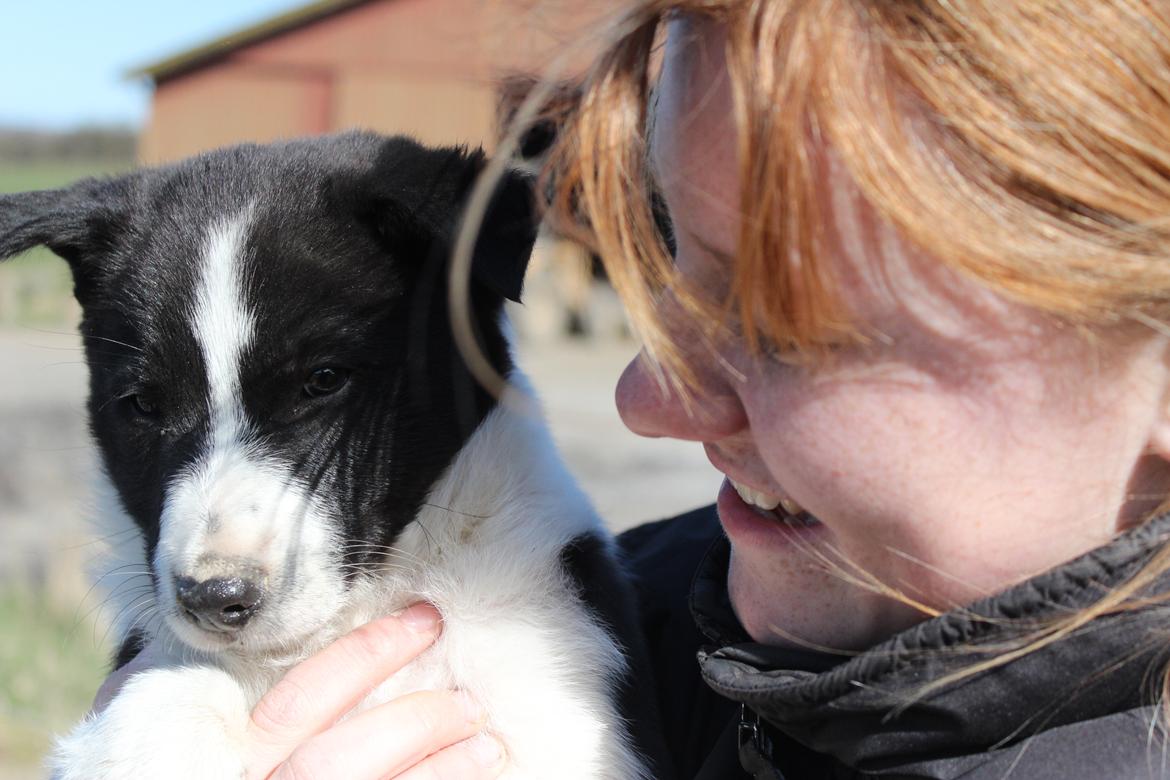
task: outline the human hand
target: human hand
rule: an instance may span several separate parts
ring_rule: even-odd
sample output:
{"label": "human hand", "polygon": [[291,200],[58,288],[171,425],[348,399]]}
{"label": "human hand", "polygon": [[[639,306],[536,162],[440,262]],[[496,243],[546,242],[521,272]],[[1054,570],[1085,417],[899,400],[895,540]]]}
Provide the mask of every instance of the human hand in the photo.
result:
{"label": "human hand", "polygon": [[[493,738],[478,734],[485,720],[481,709],[458,691],[427,691],[412,693],[337,722],[369,692],[431,645],[440,631],[439,615],[433,607],[420,603],[399,614],[362,626],[291,669],[254,707],[247,725],[243,748],[247,780],[322,780],[334,778],[397,778],[401,780],[435,780],[442,777],[475,780],[498,777],[504,766],[503,750]],[[94,710],[101,710],[130,676],[150,667],[151,659],[142,654],[109,678],[99,691]]]}

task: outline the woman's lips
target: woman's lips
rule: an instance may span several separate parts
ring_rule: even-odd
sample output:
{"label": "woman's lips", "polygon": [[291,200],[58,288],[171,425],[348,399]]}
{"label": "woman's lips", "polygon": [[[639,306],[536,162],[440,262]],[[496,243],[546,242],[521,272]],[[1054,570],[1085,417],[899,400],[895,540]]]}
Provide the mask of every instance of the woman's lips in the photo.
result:
{"label": "woman's lips", "polygon": [[766,546],[785,545],[791,542],[794,534],[803,535],[827,530],[817,519],[792,502],[791,506],[798,511],[791,512],[773,495],[777,499],[773,509],[766,509],[770,498],[766,492],[757,504],[755,495],[750,493],[748,500],[741,496],[739,488],[729,476],[720,490],[717,503],[717,510],[725,532],[735,542]]}

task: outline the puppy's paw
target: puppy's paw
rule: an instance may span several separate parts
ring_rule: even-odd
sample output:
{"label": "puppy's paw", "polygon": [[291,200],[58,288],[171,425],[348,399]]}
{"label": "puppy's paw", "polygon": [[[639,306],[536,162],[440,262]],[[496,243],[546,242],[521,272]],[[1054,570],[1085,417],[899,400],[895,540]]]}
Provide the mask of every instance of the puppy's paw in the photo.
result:
{"label": "puppy's paw", "polygon": [[244,777],[244,742],[249,710],[245,695],[236,682],[221,671],[207,666],[176,669],[154,669],[134,675],[102,713],[89,716],[68,735],[59,739],[47,763],[53,780],[125,780],[144,778],[172,778],[176,780],[221,780]]}

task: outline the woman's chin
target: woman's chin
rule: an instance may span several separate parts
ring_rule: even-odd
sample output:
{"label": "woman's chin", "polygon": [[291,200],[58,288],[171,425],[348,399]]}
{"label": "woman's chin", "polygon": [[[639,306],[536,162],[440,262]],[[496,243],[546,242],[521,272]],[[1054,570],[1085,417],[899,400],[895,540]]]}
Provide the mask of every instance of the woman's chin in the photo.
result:
{"label": "woman's chin", "polygon": [[922,619],[922,615],[903,604],[853,584],[804,556],[799,560],[754,560],[752,548],[739,553],[733,543],[728,578],[728,591],[733,609],[742,626],[754,641],[768,645],[851,653],[871,647],[901,629]]}

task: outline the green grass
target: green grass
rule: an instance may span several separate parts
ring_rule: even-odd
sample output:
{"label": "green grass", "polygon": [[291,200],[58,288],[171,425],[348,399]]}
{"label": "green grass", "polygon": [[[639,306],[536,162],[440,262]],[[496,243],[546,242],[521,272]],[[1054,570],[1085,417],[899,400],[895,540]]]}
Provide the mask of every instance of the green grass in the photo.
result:
{"label": "green grass", "polygon": [[[71,297],[72,281],[66,264],[46,249],[34,249],[0,266],[0,325],[40,325],[65,323],[75,319],[76,309]],[[0,194],[64,186],[80,178],[115,173],[128,169],[132,165],[128,160],[125,164],[72,162],[0,163]]]}
{"label": "green grass", "polygon": [[70,609],[55,605],[43,597],[23,590],[0,589],[0,768],[34,767],[39,764],[49,747],[52,735],[65,732],[88,710],[94,694],[105,676],[110,656],[102,631]]}
{"label": "green grass", "polygon": [[0,161],[0,193],[7,193],[38,189],[45,189],[63,186],[83,177],[116,173],[129,169],[132,164],[128,161],[123,164],[75,161],[55,162],[12,163]]}

